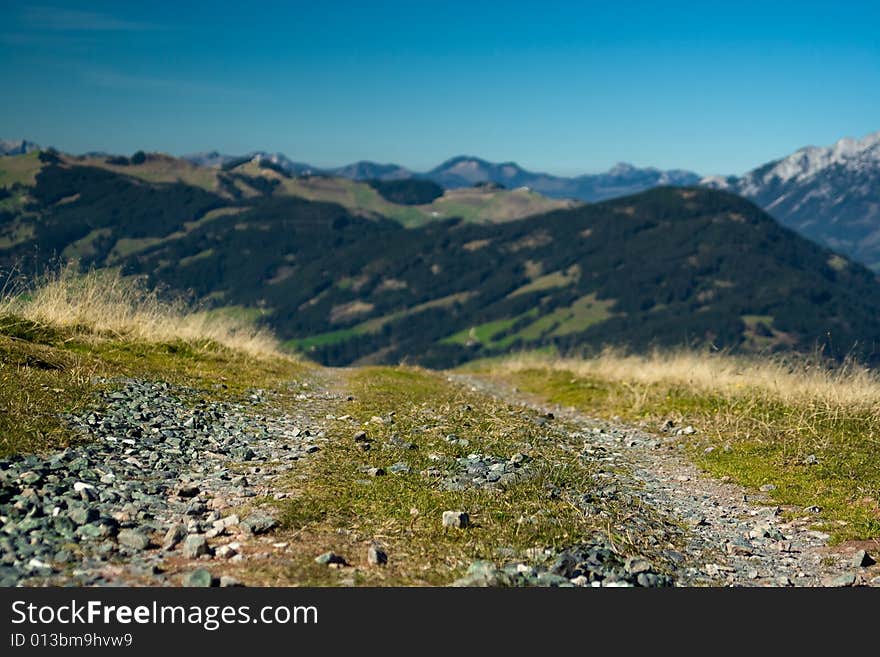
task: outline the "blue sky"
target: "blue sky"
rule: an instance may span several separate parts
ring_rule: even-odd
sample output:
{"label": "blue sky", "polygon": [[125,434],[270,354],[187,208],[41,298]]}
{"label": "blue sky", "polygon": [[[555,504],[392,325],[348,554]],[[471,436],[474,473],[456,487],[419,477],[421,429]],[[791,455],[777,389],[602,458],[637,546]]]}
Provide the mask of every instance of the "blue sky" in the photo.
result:
{"label": "blue sky", "polygon": [[805,145],[830,143],[844,136],[860,136],[880,129],[880,2],[623,2],[335,2],[71,2],[0,2],[0,138],[27,138],[71,152],[157,150],[178,154],[213,149],[234,153],[258,149],[283,152],[291,158],[326,167],[365,158],[424,170],[451,156],[464,153],[566,175],[604,170],[619,161],[665,168],[688,168],[705,174],[739,173]]}

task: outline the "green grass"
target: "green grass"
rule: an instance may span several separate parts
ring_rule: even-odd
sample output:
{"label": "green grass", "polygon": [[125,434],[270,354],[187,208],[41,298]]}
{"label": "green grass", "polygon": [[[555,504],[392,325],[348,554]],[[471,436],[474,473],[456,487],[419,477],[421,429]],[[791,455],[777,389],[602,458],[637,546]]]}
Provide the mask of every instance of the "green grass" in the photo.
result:
{"label": "green grass", "polygon": [[507,330],[513,326],[520,318],[516,317],[493,321],[460,331],[451,336],[445,338],[440,342],[466,345],[472,341],[476,341],[482,344],[489,345],[494,345],[494,336]]}
{"label": "green grass", "polygon": [[558,309],[542,317],[519,331],[515,336],[525,341],[537,340],[547,335],[560,336],[578,333],[611,317],[609,307],[615,302],[611,301],[598,301],[594,295],[587,295],[574,302],[571,306]]}
{"label": "green grass", "polygon": [[690,424],[698,428],[698,435],[684,439],[695,462],[716,477],[728,476],[747,487],[757,488],[768,483],[777,487],[769,494],[775,504],[783,505],[791,516],[804,517],[806,507],[818,506],[822,511],[815,516],[818,525],[836,541],[880,537],[880,420],[873,412],[834,408],[822,403],[784,403],[756,390],[744,390],[737,394],[700,392],[689,386],[668,383],[644,384],[581,376],[569,371],[537,367],[506,375],[516,386],[551,402],[574,407],[597,417],[618,416],[629,421],[648,420],[648,427],[658,427],[665,419],[674,419],[679,426]]}
{"label": "green grass", "polygon": [[246,209],[241,207],[225,207],[209,211],[196,221],[185,222],[182,229],[169,234],[163,237],[121,238],[117,240],[107,259],[109,264],[115,263],[155,246],[185,237],[191,232],[220,217],[238,214]]}
{"label": "green grass", "polygon": [[2,233],[0,233],[0,249],[7,249],[26,242],[34,237],[36,231],[33,223],[23,223],[19,221],[15,221],[10,224],[8,224],[2,228]]}
{"label": "green grass", "polygon": [[40,151],[34,151],[23,155],[9,156],[0,157],[0,187],[7,187],[15,184],[19,184],[27,186],[33,186],[36,181],[36,176],[42,168],[43,164],[39,159]]}
{"label": "green grass", "polygon": [[558,271],[539,276],[529,283],[510,293],[509,297],[514,297],[529,293],[542,291],[550,289],[566,287],[575,282],[579,276],[579,267],[566,272]]}
{"label": "green grass", "polygon": [[111,235],[113,230],[109,228],[92,229],[85,237],[69,244],[62,252],[63,257],[69,259],[79,259],[95,255],[96,251],[95,242]]}
{"label": "green grass", "polygon": [[[400,311],[379,317],[369,319],[349,328],[318,334],[304,338],[297,338],[286,341],[283,346],[287,349],[306,352],[315,347],[344,342],[358,335],[376,334],[388,323],[432,308],[447,307],[458,302],[462,303],[474,294],[466,292],[451,295],[413,306]],[[346,278],[341,280],[336,284],[340,287],[352,286],[351,279]]]}
{"label": "green grass", "polygon": [[171,183],[180,181],[207,191],[215,191],[218,187],[216,170],[208,168],[196,166],[184,160],[164,155],[160,155],[149,159],[141,165],[133,165],[123,166],[108,164],[105,158],[90,158],[78,163],[105,169],[127,176],[152,183]]}
{"label": "green grass", "polygon": [[285,342],[283,346],[288,349],[303,351],[308,351],[310,348],[343,342],[359,334],[359,331],[355,328],[349,328],[315,335],[305,338],[292,339]]}
{"label": "green grass", "polygon": [[210,258],[214,253],[214,248],[208,248],[197,253],[193,255],[182,258],[179,262],[180,266],[186,266],[195,262],[206,259]]}

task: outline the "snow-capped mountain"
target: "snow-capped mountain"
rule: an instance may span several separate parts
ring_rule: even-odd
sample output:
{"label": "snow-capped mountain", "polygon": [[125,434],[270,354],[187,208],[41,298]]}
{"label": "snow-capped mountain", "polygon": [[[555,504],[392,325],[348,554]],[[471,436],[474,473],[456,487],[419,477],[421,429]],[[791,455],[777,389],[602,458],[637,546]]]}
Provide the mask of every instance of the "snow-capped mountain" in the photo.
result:
{"label": "snow-capped mountain", "polygon": [[739,177],[707,177],[700,184],[737,193],[754,201],[782,223],[802,234],[866,264],[876,270],[880,270],[880,130],[861,139],[845,138],[827,147],[805,147],[786,157],[766,164]]}
{"label": "snow-capped mountain", "polygon": [[21,140],[0,140],[0,156],[19,155],[28,153],[40,149],[40,146],[32,142],[23,139]]}

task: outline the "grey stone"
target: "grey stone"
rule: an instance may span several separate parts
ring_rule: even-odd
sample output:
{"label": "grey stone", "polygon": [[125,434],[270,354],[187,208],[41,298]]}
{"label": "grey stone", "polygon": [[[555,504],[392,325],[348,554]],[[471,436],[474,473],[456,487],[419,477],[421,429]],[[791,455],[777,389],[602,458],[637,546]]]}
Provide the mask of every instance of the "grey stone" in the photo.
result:
{"label": "grey stone", "polygon": [[643,558],[639,557],[630,557],[625,564],[625,569],[629,574],[634,575],[651,571],[652,567],[650,562]]}
{"label": "grey stone", "polygon": [[181,524],[173,524],[168,530],[164,538],[162,548],[167,551],[171,550],[187,536],[187,530],[185,526]]}
{"label": "grey stone", "polygon": [[465,512],[448,510],[443,512],[442,517],[442,523],[443,527],[449,527],[462,529],[468,527],[470,523],[469,515]]}
{"label": "grey stone", "polygon": [[150,538],[140,531],[135,529],[121,529],[116,537],[119,544],[138,551],[147,549],[150,545]]}
{"label": "grey stone", "polygon": [[196,534],[192,534],[187,536],[183,543],[183,556],[189,559],[193,559],[198,558],[203,555],[210,555],[210,548],[205,536]]}
{"label": "grey stone", "polygon": [[316,563],[324,565],[330,565],[334,564],[339,565],[345,565],[347,560],[331,551],[328,551],[315,558]]}
{"label": "grey stone", "polygon": [[76,506],[68,510],[68,516],[76,525],[84,525],[96,521],[99,516],[98,510],[92,507]]}
{"label": "grey stone", "polygon": [[854,555],[852,561],[853,567],[858,568],[867,567],[876,563],[874,558],[864,550],[858,550]]}
{"label": "grey stone", "polygon": [[389,467],[389,472],[396,474],[407,474],[411,472],[411,467],[407,463],[403,462],[398,462]]}
{"label": "grey stone", "polygon": [[856,580],[856,573],[852,572],[846,572],[834,577],[832,577],[823,582],[823,586],[830,587],[850,587],[854,585]]}
{"label": "grey stone", "polygon": [[388,561],[388,556],[384,549],[376,545],[369,545],[367,552],[367,560],[370,565],[386,565]]}
{"label": "grey stone", "polygon": [[208,569],[200,568],[185,574],[182,581],[183,586],[188,587],[214,587],[215,581]]}
{"label": "grey stone", "polygon": [[180,485],[177,489],[176,494],[178,497],[185,498],[190,498],[194,497],[199,494],[200,490],[199,486],[191,483],[186,483]]}
{"label": "grey stone", "polygon": [[536,586],[549,587],[573,587],[573,585],[568,578],[549,572],[543,572],[538,575],[536,582]]}
{"label": "grey stone", "polygon": [[253,535],[258,535],[266,533],[272,530],[278,526],[278,521],[264,513],[257,512],[250,515],[240,522],[239,526],[245,533]]}

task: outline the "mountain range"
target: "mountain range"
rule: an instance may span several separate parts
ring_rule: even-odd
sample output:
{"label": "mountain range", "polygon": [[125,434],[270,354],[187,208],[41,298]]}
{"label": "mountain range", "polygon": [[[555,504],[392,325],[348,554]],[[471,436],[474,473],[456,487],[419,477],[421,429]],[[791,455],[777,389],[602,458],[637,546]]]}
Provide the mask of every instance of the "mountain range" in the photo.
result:
{"label": "mountain range", "polygon": [[[429,179],[449,189],[468,187],[481,182],[490,182],[510,188],[526,187],[550,198],[566,198],[594,202],[623,196],[659,186],[685,186],[700,185],[730,191],[752,200],[785,225],[805,236],[880,271],[880,135],[879,131],[859,139],[844,138],[829,147],[808,146],[780,159],[763,164],[741,176],[700,176],[690,171],[641,168],[622,162],[604,173],[565,177],[527,171],[514,162],[494,163],[471,156],[455,157],[424,173],[415,173],[398,165],[361,162],[339,168],[323,170],[288,161],[284,156],[255,153],[251,157],[271,159],[292,174],[315,173],[358,180],[418,177]],[[217,163],[196,155],[187,158],[200,164]]]}
{"label": "mountain range", "polygon": [[[683,186],[700,185],[733,192],[754,201],[782,223],[809,238],[880,271],[880,131],[859,139],[845,138],[827,147],[807,146],[787,156],[762,165],[741,176],[700,176],[690,171],[643,168],[621,163],[604,173],[565,177],[528,171],[513,162],[494,163],[472,156],[457,156],[426,172],[418,173],[398,165],[362,161],[336,168],[321,168],[293,160],[283,154],[258,151],[238,156],[213,151],[187,155],[182,158],[195,166],[214,169],[231,169],[248,162],[268,166],[293,177],[336,177],[355,181],[425,179],[438,183],[447,189],[464,189],[486,181],[512,189],[524,187],[545,197],[593,202],[623,196],[659,186]],[[0,141],[0,154],[11,155],[31,152],[39,148],[33,141]]]}
{"label": "mountain range", "polygon": [[324,169],[293,161],[281,154],[258,151],[242,156],[225,155],[213,151],[182,156],[188,161],[199,166],[221,167],[247,159],[272,162],[291,175],[315,175],[336,176],[354,180],[397,180],[409,178],[429,179],[448,189],[471,187],[479,183],[489,182],[509,189],[524,187],[551,198],[572,199],[593,202],[625,195],[664,185],[684,186],[697,184],[701,176],[692,172],[680,170],[663,171],[655,168],[640,168],[622,162],[604,173],[565,177],[527,171],[514,162],[494,163],[472,156],[453,157],[427,172],[417,173],[399,165],[362,161],[340,167]]}
{"label": "mountain range", "polygon": [[[39,271],[57,257],[78,258],[83,266],[114,266],[176,292],[186,292],[219,311],[242,313],[272,328],[291,347],[327,364],[406,361],[440,367],[520,349],[555,349],[569,353],[596,350],[608,345],[640,349],[688,344],[738,351],[822,350],[828,355],[878,362],[880,283],[870,270],[788,230],[746,198],[706,187],[662,187],[596,204],[572,204],[523,191],[483,187],[448,190],[429,204],[412,206],[384,198],[374,186],[340,178],[296,178],[252,158],[210,169],[168,156],[142,154],[128,158],[74,157],[49,150],[0,159],[0,268]],[[481,208],[464,221],[460,199],[475,197]],[[486,218],[496,201],[520,214]],[[409,198],[393,185],[394,198]]]}

